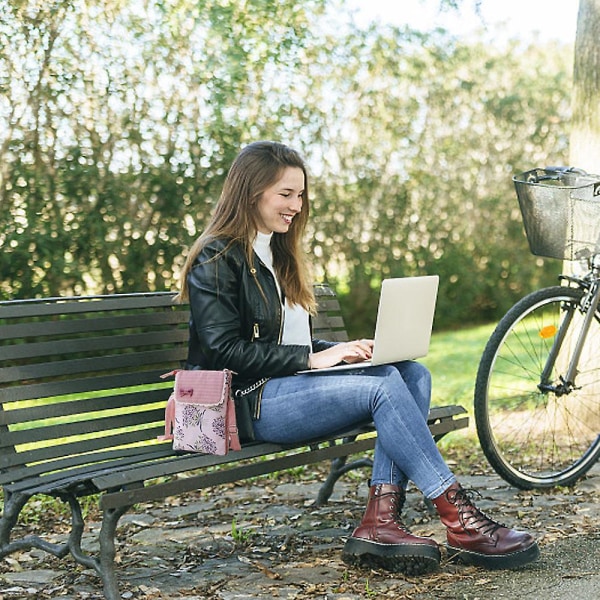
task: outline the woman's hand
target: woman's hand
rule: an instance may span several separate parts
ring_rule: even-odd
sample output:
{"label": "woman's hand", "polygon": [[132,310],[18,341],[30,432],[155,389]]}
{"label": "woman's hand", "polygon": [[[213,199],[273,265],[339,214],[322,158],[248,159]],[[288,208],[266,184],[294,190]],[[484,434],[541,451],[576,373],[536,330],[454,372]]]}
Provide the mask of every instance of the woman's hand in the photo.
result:
{"label": "woman's hand", "polygon": [[337,344],[325,350],[312,354],[309,360],[309,367],[312,369],[328,368],[342,362],[351,363],[359,363],[371,359],[373,348],[373,340],[369,339],[363,339]]}

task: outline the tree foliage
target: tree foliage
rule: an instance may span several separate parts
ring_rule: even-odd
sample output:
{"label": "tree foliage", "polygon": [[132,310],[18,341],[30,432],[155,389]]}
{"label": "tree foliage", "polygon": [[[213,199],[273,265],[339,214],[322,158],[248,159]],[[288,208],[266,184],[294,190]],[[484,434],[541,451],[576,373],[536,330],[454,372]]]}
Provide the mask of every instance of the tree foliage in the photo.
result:
{"label": "tree foliage", "polygon": [[393,27],[363,28],[337,22],[328,0],[203,0],[45,0],[0,0],[0,201],[1,297],[11,297],[173,289],[184,253],[203,226],[216,200],[227,168],[242,145],[256,139],[277,139],[295,146],[307,157],[312,173],[312,227],[307,243],[314,257],[315,276],[329,279],[342,293],[351,327],[358,335],[372,330],[364,315],[374,312],[375,288],[382,277],[439,272],[442,281],[437,325],[444,328],[467,321],[496,319],[519,295],[559,269],[535,259],[528,252],[510,176],[529,167],[566,162],[571,55],[558,45],[528,46],[515,42],[501,49],[482,42],[458,40],[445,31],[419,32]]}
{"label": "tree foliage", "polygon": [[[471,318],[493,319],[545,275],[538,262],[529,255],[510,175],[533,164],[563,163],[567,145],[565,126],[569,111],[569,71],[566,64],[549,74],[545,66],[552,48],[521,47],[515,42],[502,51],[479,44],[465,44],[441,32],[429,36],[391,29],[385,32],[372,32],[359,45],[344,44],[346,55],[337,60],[351,70],[340,83],[346,111],[337,122],[339,128],[330,132],[324,153],[330,158],[319,181],[319,197],[325,200],[315,224],[326,229],[314,237],[325,240],[328,248],[316,243],[316,254],[330,257],[326,277],[336,279],[343,265],[357,312],[363,310],[356,297],[375,301],[369,290],[381,277],[437,272],[442,276],[438,322],[447,327]],[[333,64],[323,82],[334,78]],[[364,313],[375,315],[373,304]]]}

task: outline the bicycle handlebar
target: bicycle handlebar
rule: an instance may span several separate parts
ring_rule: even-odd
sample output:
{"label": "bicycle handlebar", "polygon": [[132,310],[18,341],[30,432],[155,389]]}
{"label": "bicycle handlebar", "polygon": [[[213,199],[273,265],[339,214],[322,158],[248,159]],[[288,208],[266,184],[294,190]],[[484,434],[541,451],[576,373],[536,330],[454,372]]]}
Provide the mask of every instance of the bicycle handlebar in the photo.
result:
{"label": "bicycle handlebar", "polygon": [[535,183],[543,181],[554,180],[559,180],[565,173],[571,173],[583,175],[587,175],[586,171],[580,168],[571,166],[547,166],[542,170],[553,174],[537,175],[531,172],[526,180],[531,183]]}

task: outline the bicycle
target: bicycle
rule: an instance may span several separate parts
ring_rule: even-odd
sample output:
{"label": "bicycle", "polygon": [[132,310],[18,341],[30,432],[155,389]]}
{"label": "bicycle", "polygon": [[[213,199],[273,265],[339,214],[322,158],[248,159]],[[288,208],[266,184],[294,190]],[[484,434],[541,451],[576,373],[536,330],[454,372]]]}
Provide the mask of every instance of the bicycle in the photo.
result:
{"label": "bicycle", "polygon": [[583,274],[563,274],[559,276],[560,284],[535,291],[522,298],[501,319],[488,341],[478,367],[474,397],[474,408],[477,434],[483,451],[491,466],[504,480],[520,489],[547,488],[560,485],[571,485],[585,474],[600,457],[600,178],[577,169],[565,167],[546,167],[525,172],[513,178],[531,254],[579,263],[584,269]]}

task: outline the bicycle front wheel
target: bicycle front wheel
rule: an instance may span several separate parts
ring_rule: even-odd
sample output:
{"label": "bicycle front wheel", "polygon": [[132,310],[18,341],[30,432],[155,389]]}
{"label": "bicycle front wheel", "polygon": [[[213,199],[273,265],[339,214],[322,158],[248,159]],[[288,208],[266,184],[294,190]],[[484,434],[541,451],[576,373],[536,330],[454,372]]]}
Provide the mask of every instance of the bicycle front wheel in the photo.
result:
{"label": "bicycle front wheel", "polygon": [[[565,389],[564,377],[583,319],[580,308],[583,291],[577,288],[555,286],[534,292],[520,300],[503,318],[488,341],[480,362],[475,386],[474,407],[477,432],[482,449],[493,468],[507,482],[521,489],[543,488],[572,484],[592,467],[600,454],[600,352],[591,345],[600,343],[600,315],[596,314],[588,334],[573,387]],[[557,353],[556,342],[560,335],[562,324],[565,331],[565,338]]]}

